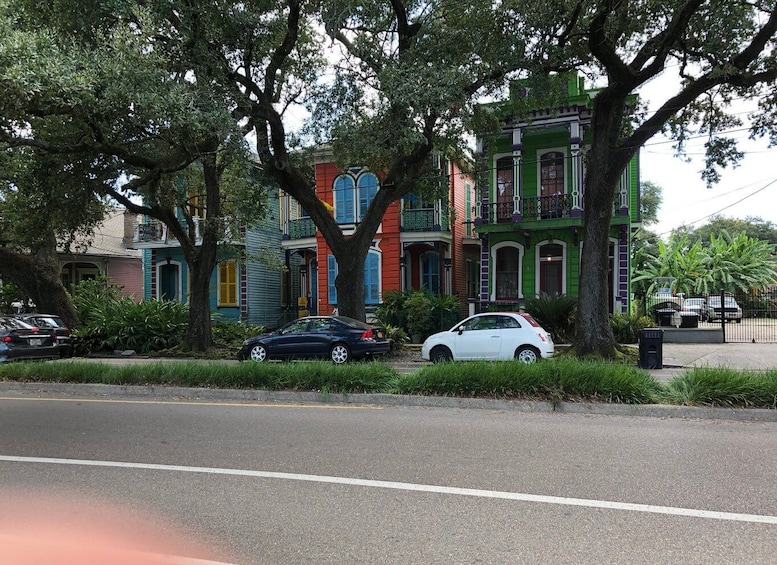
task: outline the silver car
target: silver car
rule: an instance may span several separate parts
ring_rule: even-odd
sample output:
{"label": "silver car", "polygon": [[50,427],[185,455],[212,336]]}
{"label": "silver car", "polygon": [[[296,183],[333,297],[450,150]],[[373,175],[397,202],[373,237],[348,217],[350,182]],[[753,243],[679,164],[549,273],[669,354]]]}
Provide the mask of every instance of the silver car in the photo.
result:
{"label": "silver car", "polygon": [[719,295],[710,295],[708,301],[708,317],[709,321],[729,321],[733,320],[738,323],[742,323],[743,314],[742,310],[733,296],[727,295],[724,298],[723,308],[721,308],[721,300]]}

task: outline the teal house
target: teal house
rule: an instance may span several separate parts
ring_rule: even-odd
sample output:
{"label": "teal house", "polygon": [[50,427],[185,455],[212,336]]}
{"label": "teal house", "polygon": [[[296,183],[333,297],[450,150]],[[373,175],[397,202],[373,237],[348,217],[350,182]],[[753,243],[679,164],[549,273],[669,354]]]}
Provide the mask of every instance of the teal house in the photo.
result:
{"label": "teal house", "polygon": [[[279,199],[277,193],[268,196],[269,209],[264,219],[252,226],[242,228],[239,234],[234,234],[219,253],[219,260],[211,277],[210,290],[210,307],[213,320],[238,322],[275,328],[297,317],[296,299],[299,283],[293,274],[298,273],[299,255],[281,250],[282,229],[280,220]],[[188,301],[189,269],[179,243],[163,223],[145,217],[134,225],[133,247],[142,250],[143,279],[143,298],[150,299]],[[199,226],[205,219],[195,216],[195,241],[199,241]]]}
{"label": "teal house", "polygon": [[[526,298],[547,294],[578,295],[583,226],[583,214],[586,167],[586,148],[590,141],[592,102],[597,90],[586,90],[582,78],[574,74],[563,77],[567,91],[553,97],[553,104],[523,104],[521,98],[527,99],[527,89],[518,84],[512,87],[510,100],[487,106],[500,120],[500,130],[496,138],[478,139],[478,150],[485,163],[487,178],[479,182],[479,204],[476,208],[474,223],[480,242],[479,309],[518,309]],[[608,304],[609,312],[628,312],[630,301],[631,234],[639,225],[639,153],[623,172],[614,202],[610,230],[608,287],[610,292]]]}

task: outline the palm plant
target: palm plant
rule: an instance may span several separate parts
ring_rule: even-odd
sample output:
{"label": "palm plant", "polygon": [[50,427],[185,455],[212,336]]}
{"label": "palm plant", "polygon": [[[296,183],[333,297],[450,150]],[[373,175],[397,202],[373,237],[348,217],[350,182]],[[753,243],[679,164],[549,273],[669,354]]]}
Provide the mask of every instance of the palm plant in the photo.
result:
{"label": "palm plant", "polygon": [[555,343],[568,343],[574,336],[574,325],[577,306],[577,297],[555,293],[551,294],[542,293],[538,297],[528,299],[525,304],[526,311],[544,328],[550,333]]}

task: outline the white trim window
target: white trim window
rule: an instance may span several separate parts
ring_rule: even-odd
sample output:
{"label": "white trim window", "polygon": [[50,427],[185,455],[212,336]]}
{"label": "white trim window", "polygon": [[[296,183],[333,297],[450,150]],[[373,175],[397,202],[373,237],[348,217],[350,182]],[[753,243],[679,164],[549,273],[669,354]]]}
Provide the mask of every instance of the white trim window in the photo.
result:
{"label": "white trim window", "polygon": [[521,244],[514,242],[503,242],[493,246],[491,250],[491,261],[494,266],[491,297],[491,301],[517,301],[523,297],[522,286],[522,264],[524,256],[524,249]]}

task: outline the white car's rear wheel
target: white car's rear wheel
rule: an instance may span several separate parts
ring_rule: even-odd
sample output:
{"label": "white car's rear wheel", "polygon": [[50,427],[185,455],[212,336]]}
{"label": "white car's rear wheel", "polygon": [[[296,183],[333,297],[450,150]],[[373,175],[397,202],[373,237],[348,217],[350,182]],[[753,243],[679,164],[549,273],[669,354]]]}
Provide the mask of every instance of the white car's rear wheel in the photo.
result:
{"label": "white car's rear wheel", "polygon": [[525,364],[532,364],[537,362],[542,358],[538,350],[532,346],[524,345],[517,349],[514,355],[515,359]]}

